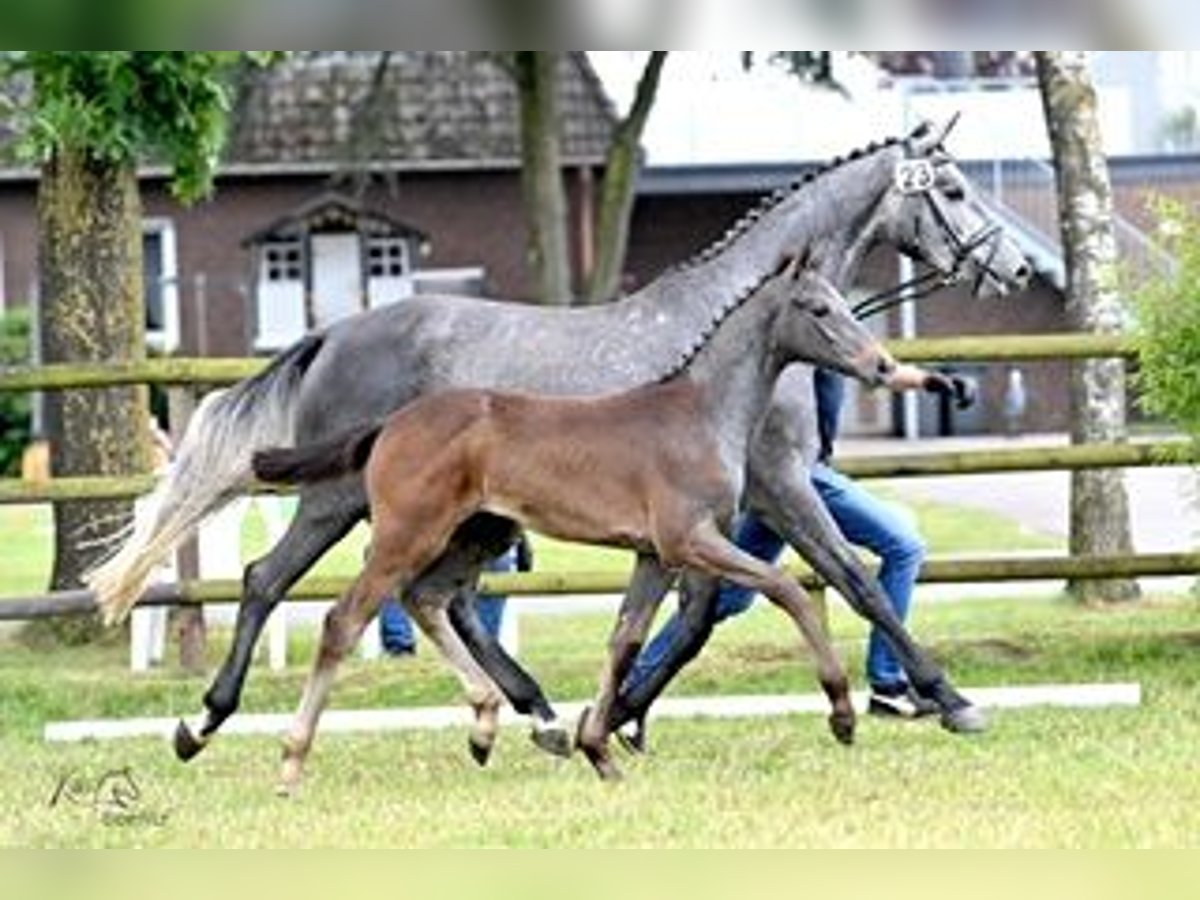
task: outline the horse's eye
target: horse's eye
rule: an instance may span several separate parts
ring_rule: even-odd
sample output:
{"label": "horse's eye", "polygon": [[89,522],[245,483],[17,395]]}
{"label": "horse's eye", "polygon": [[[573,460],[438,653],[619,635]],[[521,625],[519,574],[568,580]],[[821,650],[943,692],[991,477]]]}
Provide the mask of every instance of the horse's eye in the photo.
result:
{"label": "horse's eye", "polygon": [[957,202],[964,200],[966,196],[965,190],[962,185],[956,184],[951,184],[944,188],[942,192],[947,199]]}

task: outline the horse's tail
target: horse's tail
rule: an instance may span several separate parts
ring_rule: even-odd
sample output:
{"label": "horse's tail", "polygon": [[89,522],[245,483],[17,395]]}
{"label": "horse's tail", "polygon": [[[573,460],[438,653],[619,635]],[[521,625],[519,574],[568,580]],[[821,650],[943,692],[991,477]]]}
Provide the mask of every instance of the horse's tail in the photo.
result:
{"label": "horse's tail", "polygon": [[254,452],[252,460],[252,467],[255,475],[264,481],[286,484],[300,484],[334,478],[364,469],[374,445],[382,430],[382,424],[377,423],[360,427],[331,440],[296,448],[275,448]]}
{"label": "horse's tail", "polygon": [[292,442],[294,411],[301,381],[326,339],[320,334],[308,335],[278,355],[264,371],[229,388],[208,394],[193,414],[167,474],[152,493],[142,500],[132,533],[115,553],[84,576],[107,623],[121,622],[142,593],[155,567],[209,516],[248,488],[252,482],[251,456],[255,448]]}

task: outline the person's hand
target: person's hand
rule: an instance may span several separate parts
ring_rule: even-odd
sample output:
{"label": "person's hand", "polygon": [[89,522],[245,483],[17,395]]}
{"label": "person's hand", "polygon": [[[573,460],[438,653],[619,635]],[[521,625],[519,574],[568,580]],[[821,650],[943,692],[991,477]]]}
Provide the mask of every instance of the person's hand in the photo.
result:
{"label": "person's hand", "polygon": [[923,387],[926,391],[950,397],[957,409],[967,409],[976,402],[978,395],[978,388],[975,379],[962,375],[931,371],[926,375]]}

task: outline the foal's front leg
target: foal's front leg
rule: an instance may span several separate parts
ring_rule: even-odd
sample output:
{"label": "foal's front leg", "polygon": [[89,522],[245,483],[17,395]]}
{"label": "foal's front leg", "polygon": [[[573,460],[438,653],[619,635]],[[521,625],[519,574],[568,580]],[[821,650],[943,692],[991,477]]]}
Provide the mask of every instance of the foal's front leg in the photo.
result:
{"label": "foal's front leg", "polygon": [[621,686],[642,647],[658,606],[675,578],[674,573],[663,566],[656,556],[640,554],[610,639],[609,652],[601,677],[599,691],[594,706],[581,715],[576,742],[602,779],[611,780],[622,776],[612,759],[608,741],[611,733],[608,723],[612,717],[614,701]]}
{"label": "foal's front leg", "polygon": [[832,711],[828,721],[831,731],[840,743],[849,744],[853,742],[856,718],[849,691],[849,680],[841,661],[832,647],[824,627],[804,589],[787,574],[744,552],[723,535],[712,520],[699,524],[689,535],[685,551],[687,564],[763,593],[790,615],[816,657],[819,682],[831,703]]}

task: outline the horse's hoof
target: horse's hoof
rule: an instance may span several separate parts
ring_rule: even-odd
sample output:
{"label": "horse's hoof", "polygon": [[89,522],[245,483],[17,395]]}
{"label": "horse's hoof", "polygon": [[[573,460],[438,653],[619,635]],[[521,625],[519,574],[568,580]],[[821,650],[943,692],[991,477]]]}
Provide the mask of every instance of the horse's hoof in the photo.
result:
{"label": "horse's hoof", "polygon": [[183,762],[188,762],[200,753],[207,745],[209,739],[196,737],[192,731],[183,720],[180,720],[175,731],[173,744],[175,753],[178,759]]}
{"label": "horse's hoof", "polygon": [[948,731],[958,734],[976,734],[985,732],[989,726],[986,714],[979,707],[968,705],[952,710],[944,711],[940,717],[940,724]]}
{"label": "horse's hoof", "polygon": [[629,731],[619,729],[614,732],[615,737],[622,748],[632,755],[644,755],[648,753],[648,745],[646,729],[640,725],[634,729]]}
{"label": "horse's hoof", "polygon": [[605,759],[600,761],[593,761],[593,766],[601,780],[610,783],[616,783],[624,780],[624,773],[609,759]]}
{"label": "horse's hoof", "polygon": [[570,734],[561,724],[554,723],[544,727],[536,728],[530,734],[531,741],[540,749],[552,755],[562,758],[568,758],[572,755],[574,748],[574,743]]}
{"label": "horse's hoof", "polygon": [[837,741],[845,746],[851,746],[854,742],[856,722],[855,717],[851,714],[841,714],[835,713],[830,715],[828,720],[830,729]]}
{"label": "horse's hoof", "polygon": [[477,741],[473,736],[468,739],[468,746],[470,754],[477,765],[484,767],[488,764],[493,747],[493,744],[484,744]]}

